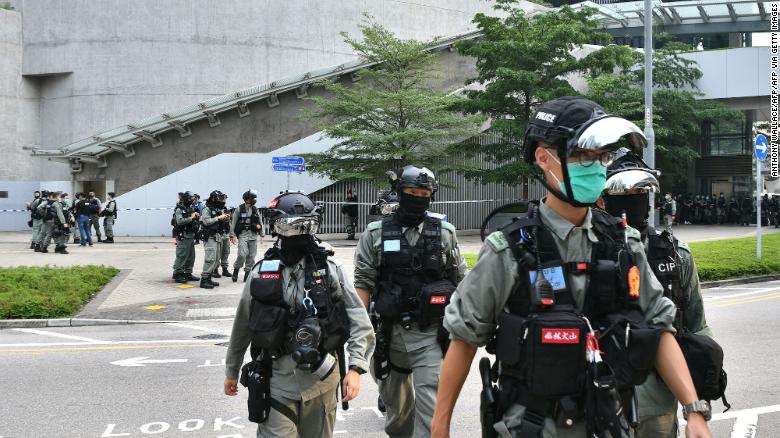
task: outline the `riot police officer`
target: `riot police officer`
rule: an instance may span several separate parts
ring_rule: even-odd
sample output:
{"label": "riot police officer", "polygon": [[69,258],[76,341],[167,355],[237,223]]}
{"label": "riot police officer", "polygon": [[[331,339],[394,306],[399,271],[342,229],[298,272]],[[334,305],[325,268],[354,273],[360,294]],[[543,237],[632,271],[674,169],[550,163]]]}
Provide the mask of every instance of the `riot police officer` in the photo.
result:
{"label": "riot police officer", "polygon": [[355,194],[350,186],[347,191],[344,205],[342,205],[341,212],[345,218],[345,225],[347,236],[347,240],[354,240],[358,222],[358,197],[356,193]]}
{"label": "riot police officer", "polygon": [[178,202],[175,208],[174,214],[171,225],[173,226],[173,236],[176,240],[176,256],[173,268],[173,279],[178,283],[185,283],[188,281],[200,281],[201,278],[193,276],[192,271],[195,259],[195,245],[194,241],[200,227],[199,223],[200,215],[195,209],[194,202],[194,195],[189,191],[178,193]]}
{"label": "riot police officer", "polygon": [[[619,217],[625,215],[628,224],[640,232],[650,267],[664,289],[664,295],[673,301],[678,310],[673,324],[678,333],[686,331],[706,336],[713,336],[706,321],[697,268],[687,244],[680,241],[667,231],[656,230],[648,224],[649,210],[649,192],[659,192],[659,184],[654,173],[641,158],[622,148],[621,155],[608,169],[608,177],[604,193],[605,208],[612,216]],[[675,438],[677,434],[677,401],[664,383],[653,374],[637,390],[640,422],[636,432],[636,438]],[[718,200],[719,211],[725,211],[725,199],[722,193]]]}
{"label": "riot police officer", "polygon": [[116,194],[113,192],[108,192],[108,197],[105,208],[101,211],[100,215],[104,217],[103,223],[105,231],[106,239],[102,240],[102,243],[114,243],[114,239],[113,226],[118,216],[116,202],[114,198]]}
{"label": "riot police officer", "polygon": [[66,217],[62,203],[60,201],[60,196],[61,192],[51,192],[46,203],[39,207],[43,207],[44,235],[39,252],[47,253],[49,245],[53,239],[55,243],[55,253],[68,254],[66,245],[69,235],[69,223]]}
{"label": "riot police officer", "polygon": [[100,200],[96,196],[94,191],[90,191],[87,197],[89,224],[90,226],[94,227],[98,242],[101,243],[102,239],[100,228],[100,222],[99,220],[102,207]]}
{"label": "riot police officer", "polygon": [[[599,105],[579,97],[564,97],[542,104],[531,118],[523,141],[525,162],[538,168],[538,178],[550,194],[526,215],[488,237],[475,266],[457,288],[446,311],[444,323],[452,340],[442,367],[432,437],[447,437],[454,405],[478,347],[490,343],[499,363],[498,388],[492,386],[489,366],[483,367],[487,394],[483,418],[483,432],[504,437],[539,438],[600,436],[625,437],[629,433],[626,415],[635,410],[625,404],[620,385],[630,385],[646,365],[619,360],[623,348],[642,354],[643,362],[654,360],[659,373],[686,407],[689,436],[710,436],[701,410],[685,360],[673,335],[674,304],[665,297],[647,262],[636,230],[626,228],[609,214],[591,206],[599,199],[606,180],[606,168],[620,141],[639,151],[647,143],[641,130],[631,122],[608,114]],[[625,343],[628,327],[632,337],[641,336],[647,343]],[[595,327],[603,327],[601,338],[595,337]]]}
{"label": "riot police officer", "polygon": [[383,219],[369,224],[359,240],[355,256],[355,286],[365,304],[371,302],[380,322],[377,328],[377,347],[373,358],[372,373],[378,384],[380,396],[387,409],[385,432],[392,437],[422,437],[430,435],[430,422],[434,409],[440,366],[444,349],[441,319],[450,295],[465,273],[466,265],[460,253],[454,226],[426,213],[438,187],[434,174],[429,169],[407,166],[396,172],[389,172],[392,188],[399,196],[399,205],[396,211]]}
{"label": "riot police officer", "polygon": [[[367,313],[343,267],[331,257],[332,251],[318,244],[314,236],[319,228],[320,212],[309,197],[299,192],[284,192],[271,201],[266,214],[273,235],[280,237],[251,272],[237,309],[226,359],[225,395],[236,395],[239,372],[241,368],[241,382],[249,391],[249,420],[258,423],[257,437],[319,438],[333,436],[340,376],[342,402],[346,403],[358,395],[360,387],[360,375],[365,373],[374,344],[374,336]],[[242,368],[245,353],[250,344],[251,361]],[[345,344],[348,355],[348,363],[344,352]]]}
{"label": "riot police officer", "polygon": [[[228,214],[228,220],[219,222],[219,234],[221,237],[219,248],[217,263],[217,268],[213,274],[213,278],[219,278],[222,276],[231,277],[230,273],[228,270],[229,264],[230,248],[231,242],[229,238],[232,217],[234,212],[235,208],[223,208],[224,213]],[[219,267],[221,267],[221,275],[219,275]],[[227,201],[228,196],[224,195]]]}
{"label": "riot police officer", "polygon": [[211,192],[205,206],[202,210],[200,217],[201,227],[201,239],[204,244],[204,262],[201,274],[200,288],[211,289],[220,284],[216,283],[211,278],[218,274],[219,263],[218,262],[221,252],[223,224],[228,222],[230,217],[224,210],[226,197],[219,189]]}
{"label": "riot police officer", "polygon": [[257,198],[257,190],[248,190],[242,196],[244,203],[238,207],[232,216],[229,233],[231,243],[236,244],[236,236],[238,236],[238,253],[231,278],[233,282],[237,282],[239,270],[244,267],[244,280],[245,282],[254,264],[257,251],[257,240],[259,235],[261,242],[264,235],[263,226],[258,208],[255,206]]}
{"label": "riot police officer", "polygon": [[34,199],[27,205],[27,209],[31,212],[31,221],[30,225],[32,230],[30,249],[36,249],[40,243],[40,236],[43,223],[42,217],[40,215],[37,210],[38,206],[43,202],[46,202],[48,195],[48,191],[44,191],[45,195],[44,195],[39,191],[34,191]]}

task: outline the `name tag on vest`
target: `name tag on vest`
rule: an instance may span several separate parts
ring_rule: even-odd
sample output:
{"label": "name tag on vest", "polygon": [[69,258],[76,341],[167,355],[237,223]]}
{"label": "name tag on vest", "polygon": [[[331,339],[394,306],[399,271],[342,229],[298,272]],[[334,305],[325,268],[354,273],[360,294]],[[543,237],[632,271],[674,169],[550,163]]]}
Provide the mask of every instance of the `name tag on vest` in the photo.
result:
{"label": "name tag on vest", "polygon": [[279,268],[280,262],[279,260],[264,260],[262,263],[260,268],[260,272],[278,272]]}
{"label": "name tag on vest", "polygon": [[[543,276],[549,281],[552,286],[554,291],[564,290],[566,287],[565,277],[561,266],[556,266],[542,269]],[[530,282],[533,284],[536,280],[537,271],[529,271]]]}
{"label": "name tag on vest", "polygon": [[384,252],[400,252],[401,244],[400,240],[387,240],[383,242],[384,246]]}

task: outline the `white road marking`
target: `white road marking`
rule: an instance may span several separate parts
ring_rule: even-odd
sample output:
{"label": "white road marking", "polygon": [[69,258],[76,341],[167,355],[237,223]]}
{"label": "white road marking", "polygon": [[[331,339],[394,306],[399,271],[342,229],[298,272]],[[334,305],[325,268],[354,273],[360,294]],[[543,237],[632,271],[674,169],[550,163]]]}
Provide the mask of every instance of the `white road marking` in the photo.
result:
{"label": "white road marking", "polygon": [[93,343],[108,342],[110,341],[102,341],[94,339],[77,336],[58,333],[50,331],[33,329],[25,328],[17,328],[12,330],[20,332],[35,334],[43,336],[47,336],[65,339],[76,340],[88,343]]}
{"label": "white road marking", "polygon": [[221,307],[219,308],[202,308],[188,309],[186,315],[187,318],[220,317],[234,316],[236,311],[236,307]]}
{"label": "white road marking", "polygon": [[29,343],[7,344],[0,344],[0,348],[29,347],[57,347],[80,346],[113,345],[133,345],[156,344],[215,344],[216,340],[183,339],[185,340],[142,340],[120,341],[100,341],[89,343],[61,342],[63,343]]}
{"label": "white road marking", "polygon": [[754,412],[746,412],[737,417],[732,429],[731,438],[754,438],[757,430],[758,414]]}
{"label": "white road marking", "polygon": [[127,359],[110,362],[110,364],[125,367],[143,367],[149,364],[155,364],[178,363],[184,363],[188,362],[188,359],[150,359],[147,357],[133,357]]}
{"label": "white road marking", "polygon": [[[776,405],[772,405],[754,408],[726,412],[714,414],[712,415],[711,422],[738,418],[750,414],[760,415],[770,413],[780,412],[780,404]],[[678,418],[680,425],[686,424],[681,415]],[[679,409],[678,412],[682,412]]]}
{"label": "white road marking", "polygon": [[205,327],[184,323],[168,323],[165,325],[176,327],[188,329],[201,331],[229,336],[231,334],[222,330]]}

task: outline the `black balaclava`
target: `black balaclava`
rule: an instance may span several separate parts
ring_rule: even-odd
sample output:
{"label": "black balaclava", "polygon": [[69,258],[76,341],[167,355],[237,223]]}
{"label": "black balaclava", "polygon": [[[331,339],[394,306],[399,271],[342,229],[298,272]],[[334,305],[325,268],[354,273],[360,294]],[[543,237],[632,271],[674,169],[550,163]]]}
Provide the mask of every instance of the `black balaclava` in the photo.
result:
{"label": "black balaclava", "polygon": [[425,219],[426,214],[431,202],[431,197],[419,197],[401,191],[399,194],[399,206],[396,213],[399,222],[402,226],[411,227],[417,226]]}
{"label": "black balaclava", "polygon": [[625,210],[628,225],[638,230],[643,233],[648,228],[649,210],[649,198],[648,193],[638,193],[640,194],[622,195],[608,195],[604,197],[605,203],[605,208],[613,217],[622,217],[622,214]]}
{"label": "black balaclava", "polygon": [[287,237],[280,237],[281,244],[280,255],[280,259],[285,266],[293,266],[297,263],[307,254],[311,251],[313,245],[316,245],[311,235],[305,234],[307,235],[302,235]]}

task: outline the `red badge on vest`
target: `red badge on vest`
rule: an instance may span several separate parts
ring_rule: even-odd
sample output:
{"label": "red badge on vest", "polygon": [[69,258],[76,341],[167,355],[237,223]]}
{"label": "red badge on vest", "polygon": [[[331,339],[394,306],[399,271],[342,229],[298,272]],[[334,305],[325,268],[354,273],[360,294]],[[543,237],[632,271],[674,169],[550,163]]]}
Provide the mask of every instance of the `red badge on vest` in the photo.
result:
{"label": "red badge on vest", "polygon": [[280,274],[278,273],[262,273],[261,276],[262,279],[278,279],[280,278]]}
{"label": "red badge on vest", "polygon": [[446,304],[446,301],[447,297],[445,296],[437,296],[433,295],[435,296],[431,296],[429,300],[429,304],[435,305],[439,305]]}
{"label": "red badge on vest", "polygon": [[576,328],[542,328],[541,338],[542,343],[555,344],[578,344],[580,340],[580,330]]}

